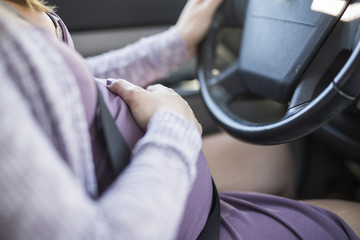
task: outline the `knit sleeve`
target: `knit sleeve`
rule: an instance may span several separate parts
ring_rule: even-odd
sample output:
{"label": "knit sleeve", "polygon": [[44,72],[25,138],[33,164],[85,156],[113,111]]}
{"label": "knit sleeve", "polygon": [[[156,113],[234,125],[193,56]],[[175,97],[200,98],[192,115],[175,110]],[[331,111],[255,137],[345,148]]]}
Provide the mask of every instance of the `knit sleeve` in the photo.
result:
{"label": "knit sleeve", "polygon": [[190,59],[190,55],[186,46],[186,45],[177,31],[174,27],[173,27],[168,30],[159,34],[150,37],[144,38],[137,42],[119,50],[114,50],[95,57],[91,57],[87,59],[88,64],[95,77],[104,78],[118,78],[125,79],[137,85],[145,86],[169,74],[173,69],[177,67],[182,63]]}

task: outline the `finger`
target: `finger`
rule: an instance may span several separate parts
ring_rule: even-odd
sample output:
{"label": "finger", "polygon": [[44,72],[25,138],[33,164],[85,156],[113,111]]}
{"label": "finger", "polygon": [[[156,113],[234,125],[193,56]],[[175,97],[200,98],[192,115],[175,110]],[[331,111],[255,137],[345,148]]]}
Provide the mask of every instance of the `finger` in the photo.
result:
{"label": "finger", "polygon": [[150,85],[145,89],[148,90],[150,92],[161,91],[165,90],[169,91],[173,90],[161,84],[156,84],[154,85]]}
{"label": "finger", "polygon": [[150,85],[145,89],[147,90],[151,92],[152,92],[166,88],[162,85],[160,84],[153,84],[155,85]]}
{"label": "finger", "polygon": [[191,6],[200,4],[205,0],[188,0],[186,4],[186,6]]}
{"label": "finger", "polygon": [[131,104],[129,103],[134,99],[137,92],[145,91],[143,89],[125,80],[120,79],[112,82],[108,82],[109,80],[107,81],[107,85],[109,90],[123,98],[127,104]]}
{"label": "finger", "polygon": [[198,130],[200,133],[200,135],[202,135],[203,129],[202,130],[202,126],[198,121],[197,126]]}
{"label": "finger", "polygon": [[204,3],[204,8],[207,10],[208,14],[212,15],[216,10],[219,6],[224,0],[204,0],[203,5]]}

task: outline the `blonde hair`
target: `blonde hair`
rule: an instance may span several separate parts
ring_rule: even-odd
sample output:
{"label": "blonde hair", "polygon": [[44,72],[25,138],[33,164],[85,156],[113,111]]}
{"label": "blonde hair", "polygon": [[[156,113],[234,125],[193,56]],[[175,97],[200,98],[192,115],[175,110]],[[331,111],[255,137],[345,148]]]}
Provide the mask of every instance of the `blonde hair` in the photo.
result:
{"label": "blonde hair", "polygon": [[28,8],[28,9],[40,12],[51,12],[55,11],[55,7],[53,6],[48,5],[46,1],[40,0],[6,0],[6,1],[21,5],[22,6]]}

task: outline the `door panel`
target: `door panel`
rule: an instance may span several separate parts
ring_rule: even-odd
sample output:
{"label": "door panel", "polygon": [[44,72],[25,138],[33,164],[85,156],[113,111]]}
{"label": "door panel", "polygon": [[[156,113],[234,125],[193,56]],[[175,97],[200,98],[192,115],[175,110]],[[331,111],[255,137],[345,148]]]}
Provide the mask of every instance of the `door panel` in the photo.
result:
{"label": "door panel", "polygon": [[151,27],[146,27],[110,29],[104,30],[83,31],[77,32],[71,32],[75,47],[79,53],[80,52],[85,57],[97,55],[111,50],[121,48],[129,44],[134,42],[143,37],[149,36],[166,30],[169,26],[155,26]]}
{"label": "door panel", "polygon": [[144,26],[165,25],[174,24],[187,0],[103,0],[51,0],[48,2],[57,6],[58,6],[58,13],[65,22],[71,31],[78,31],[99,29],[118,28]]}

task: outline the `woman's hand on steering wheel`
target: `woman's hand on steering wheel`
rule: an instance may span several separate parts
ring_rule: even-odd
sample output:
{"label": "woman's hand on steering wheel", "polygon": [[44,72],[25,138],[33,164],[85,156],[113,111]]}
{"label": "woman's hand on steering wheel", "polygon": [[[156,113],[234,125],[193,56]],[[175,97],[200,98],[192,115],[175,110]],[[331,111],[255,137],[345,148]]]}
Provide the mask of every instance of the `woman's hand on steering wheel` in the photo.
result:
{"label": "woman's hand on steering wheel", "polygon": [[190,54],[194,55],[196,52],[198,43],[203,39],[209,28],[215,11],[222,2],[224,0],[189,0],[185,6],[175,26],[179,33],[185,42],[189,50]]}

